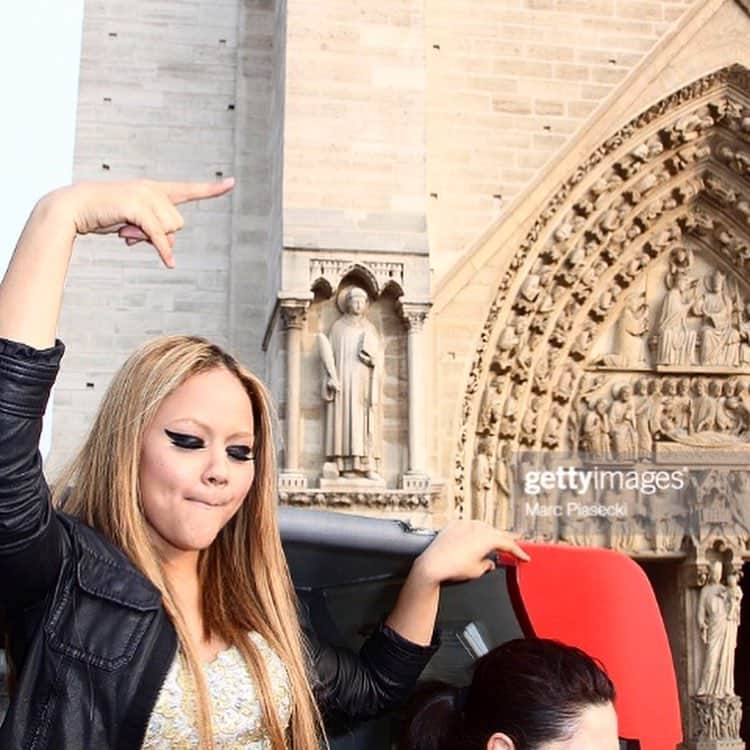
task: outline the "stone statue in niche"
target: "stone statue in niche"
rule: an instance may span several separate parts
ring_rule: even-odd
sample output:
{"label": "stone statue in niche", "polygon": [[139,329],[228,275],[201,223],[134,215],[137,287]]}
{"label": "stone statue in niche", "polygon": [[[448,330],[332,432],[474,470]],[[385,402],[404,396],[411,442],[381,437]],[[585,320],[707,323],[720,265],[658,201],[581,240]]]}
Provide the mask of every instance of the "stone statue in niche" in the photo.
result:
{"label": "stone statue in niche", "polygon": [[339,294],[339,306],[343,313],[333,324],[327,337],[322,332],[319,336],[319,349],[324,368],[322,396],[326,404],[325,466],[323,475],[327,478],[364,478],[381,481],[379,473],[380,443],[379,405],[383,378],[382,347],[380,336],[374,325],[366,317],[368,295],[361,287],[351,286]]}
{"label": "stone statue in niche", "polygon": [[740,615],[742,592],[738,585],[738,578],[734,570],[728,574],[726,586],[721,583],[722,567],[721,562],[715,561],[710,565],[710,580],[702,589],[699,597],[697,618],[701,639],[705,646],[704,661],[696,695],[727,697],[734,695],[734,661]]}
{"label": "stone statue in niche", "polygon": [[580,327],[580,332],[574,341],[570,351],[571,356],[576,359],[581,360],[585,359],[594,341],[596,325],[593,321],[588,320]]}

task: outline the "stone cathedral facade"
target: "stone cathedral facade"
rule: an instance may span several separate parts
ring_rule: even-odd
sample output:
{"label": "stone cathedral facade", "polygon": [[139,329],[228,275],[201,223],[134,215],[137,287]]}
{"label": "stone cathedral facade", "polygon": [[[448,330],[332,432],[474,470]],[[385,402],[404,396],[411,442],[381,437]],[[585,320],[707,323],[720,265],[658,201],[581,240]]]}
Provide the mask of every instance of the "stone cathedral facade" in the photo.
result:
{"label": "stone cathedral facade", "polygon": [[[299,0],[86,0],[75,165],[77,179],[237,177],[233,196],[186,211],[187,228],[177,243],[177,271],[163,272],[145,248],[126,253],[99,238],[78,242],[60,331],[69,349],[55,396],[52,472],[68,459],[80,440],[112,373],[134,346],[155,334],[189,331],[217,340],[266,377],[279,407],[280,502],[402,518],[423,526],[438,525],[455,516],[478,517],[536,540],[617,548],[639,560],[654,586],[668,627],[680,683],[686,748],[741,750],[742,695],[749,699],[750,627],[742,616],[743,566],[750,552],[750,210],[750,5],[742,0],[381,0],[303,2]],[[561,452],[584,466],[625,472],[686,472],[682,491],[611,487],[596,500],[627,504],[626,520],[525,517],[517,493],[520,454],[540,469]],[[556,489],[539,496],[544,507],[566,500]]]}

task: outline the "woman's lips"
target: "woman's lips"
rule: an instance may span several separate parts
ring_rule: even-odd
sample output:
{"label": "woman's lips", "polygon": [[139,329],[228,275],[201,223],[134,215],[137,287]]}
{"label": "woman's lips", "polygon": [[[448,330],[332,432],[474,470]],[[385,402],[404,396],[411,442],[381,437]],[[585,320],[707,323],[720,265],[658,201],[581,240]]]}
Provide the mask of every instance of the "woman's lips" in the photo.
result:
{"label": "woman's lips", "polygon": [[185,498],[190,502],[210,507],[219,507],[224,505],[227,503],[206,500],[190,497]]}

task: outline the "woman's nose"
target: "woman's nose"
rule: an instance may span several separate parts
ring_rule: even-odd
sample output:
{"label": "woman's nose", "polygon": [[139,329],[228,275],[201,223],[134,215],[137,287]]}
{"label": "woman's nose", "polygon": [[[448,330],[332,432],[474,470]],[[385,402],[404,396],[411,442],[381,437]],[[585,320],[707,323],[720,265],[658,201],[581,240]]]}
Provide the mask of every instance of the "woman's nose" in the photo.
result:
{"label": "woman's nose", "polygon": [[204,471],[204,481],[212,485],[225,485],[228,481],[228,457],[225,450],[210,453],[210,460]]}

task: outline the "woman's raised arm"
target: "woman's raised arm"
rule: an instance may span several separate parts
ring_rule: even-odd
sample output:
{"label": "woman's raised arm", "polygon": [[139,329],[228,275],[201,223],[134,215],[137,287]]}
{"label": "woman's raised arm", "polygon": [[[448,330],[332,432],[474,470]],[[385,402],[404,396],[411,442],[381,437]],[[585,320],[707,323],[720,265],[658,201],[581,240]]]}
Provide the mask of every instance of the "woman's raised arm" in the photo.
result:
{"label": "woman's raised arm", "polygon": [[182,228],[183,220],[175,206],[184,202],[219,196],[231,190],[234,181],[228,179],[218,182],[187,183],[140,180],[128,182],[96,183],[82,183],[56,190],[43,197],[34,208],[21,235],[0,288],[0,336],[43,350],[54,343],[63,290],[74,240],[77,234],[98,233],[118,233],[129,244],[141,240],[149,241],[156,249],[164,263],[171,268],[174,264],[172,249],[175,232]]}

